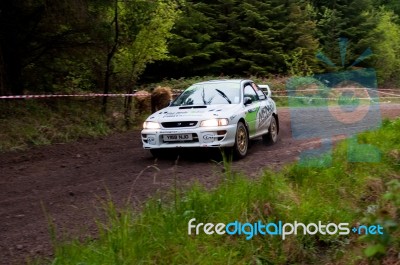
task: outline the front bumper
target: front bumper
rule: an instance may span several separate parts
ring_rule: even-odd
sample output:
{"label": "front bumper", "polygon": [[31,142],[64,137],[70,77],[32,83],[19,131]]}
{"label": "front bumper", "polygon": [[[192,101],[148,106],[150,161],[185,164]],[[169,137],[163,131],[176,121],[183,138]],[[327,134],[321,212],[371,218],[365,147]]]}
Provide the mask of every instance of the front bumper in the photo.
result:
{"label": "front bumper", "polygon": [[[141,137],[144,149],[176,148],[195,147],[230,147],[234,146],[237,126],[234,123],[226,126],[210,127],[183,128],[159,129],[143,129],[141,133]],[[181,135],[183,134],[191,134],[191,140],[173,141],[167,141],[164,139],[164,135]]]}

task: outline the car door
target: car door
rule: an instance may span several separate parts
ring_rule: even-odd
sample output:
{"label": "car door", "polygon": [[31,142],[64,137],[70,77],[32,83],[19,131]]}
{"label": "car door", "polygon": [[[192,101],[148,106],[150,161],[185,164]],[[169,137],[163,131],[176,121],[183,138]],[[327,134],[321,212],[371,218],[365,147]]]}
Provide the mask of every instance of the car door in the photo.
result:
{"label": "car door", "polygon": [[251,83],[247,83],[244,85],[243,92],[243,97],[244,101],[243,101],[245,108],[245,119],[249,130],[249,134],[252,138],[257,132],[257,123],[258,115],[260,107],[260,101],[258,96],[256,92],[252,86]]}
{"label": "car door", "polygon": [[256,126],[256,134],[259,135],[266,133],[268,129],[271,119],[273,111],[272,99],[266,97],[268,96],[254,83],[251,83],[252,86],[256,92],[258,96],[260,105],[259,110],[257,115]]}

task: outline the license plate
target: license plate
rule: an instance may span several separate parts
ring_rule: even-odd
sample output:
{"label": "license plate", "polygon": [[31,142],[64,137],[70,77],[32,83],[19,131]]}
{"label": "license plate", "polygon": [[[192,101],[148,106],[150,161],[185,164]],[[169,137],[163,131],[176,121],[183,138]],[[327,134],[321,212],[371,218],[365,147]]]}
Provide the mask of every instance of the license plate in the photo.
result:
{"label": "license plate", "polygon": [[163,140],[168,142],[169,141],[187,141],[192,140],[192,134],[178,134],[174,135],[163,135]]}

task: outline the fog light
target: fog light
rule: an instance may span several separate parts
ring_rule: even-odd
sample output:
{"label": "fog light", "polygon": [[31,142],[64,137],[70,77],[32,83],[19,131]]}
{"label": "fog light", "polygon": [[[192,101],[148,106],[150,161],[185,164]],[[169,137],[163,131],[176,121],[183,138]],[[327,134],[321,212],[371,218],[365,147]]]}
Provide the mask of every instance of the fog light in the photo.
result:
{"label": "fog light", "polygon": [[218,133],[216,134],[220,135],[224,135],[228,132],[225,130],[221,130],[216,132]]}

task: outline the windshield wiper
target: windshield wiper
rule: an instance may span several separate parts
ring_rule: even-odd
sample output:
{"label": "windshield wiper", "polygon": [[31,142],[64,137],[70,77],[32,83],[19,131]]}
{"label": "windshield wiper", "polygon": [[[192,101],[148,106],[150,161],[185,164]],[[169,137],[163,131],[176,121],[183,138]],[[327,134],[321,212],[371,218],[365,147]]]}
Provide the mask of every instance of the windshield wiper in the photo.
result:
{"label": "windshield wiper", "polygon": [[226,99],[229,104],[231,104],[231,100],[229,99],[225,93],[218,89],[214,89],[225,99]]}
{"label": "windshield wiper", "polygon": [[202,95],[202,100],[204,105],[207,105],[207,101],[205,99],[205,93],[204,88],[203,86]]}

